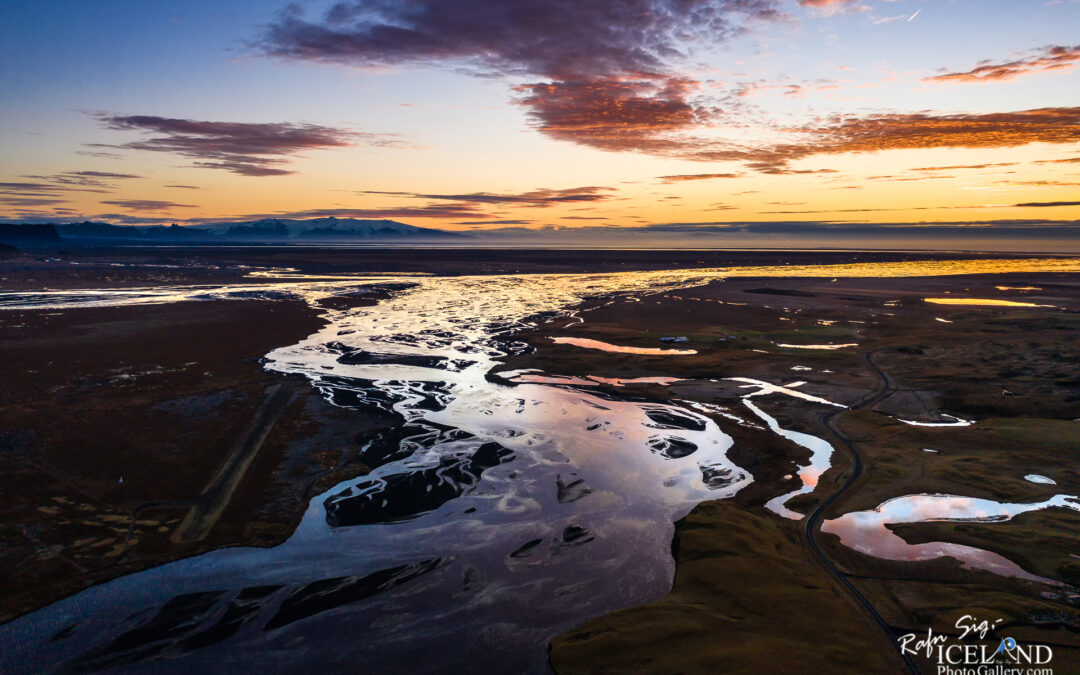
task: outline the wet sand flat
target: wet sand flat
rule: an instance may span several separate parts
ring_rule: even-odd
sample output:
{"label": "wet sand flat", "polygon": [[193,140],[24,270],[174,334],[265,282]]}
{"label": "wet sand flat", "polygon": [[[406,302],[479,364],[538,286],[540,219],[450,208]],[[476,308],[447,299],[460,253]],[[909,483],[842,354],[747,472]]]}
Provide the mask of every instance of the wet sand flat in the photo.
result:
{"label": "wet sand flat", "polygon": [[350,451],[360,431],[386,424],[385,420],[341,413],[305,384],[281,410],[218,521],[199,543],[172,542],[179,524],[242,435],[270,391],[281,384],[281,377],[264,372],[258,362],[270,348],[302,337],[322,325],[315,312],[297,300],[276,302],[193,302],[143,307],[0,313],[0,334],[5,358],[0,359],[0,469],[4,496],[0,517],[6,543],[2,553],[4,573],[0,588],[0,614],[7,619],[105,579],[226,544],[272,545],[288,534],[315,483],[365,471]]}

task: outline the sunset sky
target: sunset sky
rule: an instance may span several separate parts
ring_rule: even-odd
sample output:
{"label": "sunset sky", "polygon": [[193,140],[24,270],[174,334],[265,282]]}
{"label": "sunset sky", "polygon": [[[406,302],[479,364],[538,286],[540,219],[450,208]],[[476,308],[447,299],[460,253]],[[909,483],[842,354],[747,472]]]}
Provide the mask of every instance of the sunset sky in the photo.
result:
{"label": "sunset sky", "polygon": [[461,230],[647,226],[656,231],[822,232],[837,231],[960,232],[1033,232],[1075,245],[1080,227],[1080,0],[413,0],[277,3],[261,0],[118,1],[9,0],[0,4],[0,220],[20,222],[196,223],[270,216],[387,218],[425,227]]}

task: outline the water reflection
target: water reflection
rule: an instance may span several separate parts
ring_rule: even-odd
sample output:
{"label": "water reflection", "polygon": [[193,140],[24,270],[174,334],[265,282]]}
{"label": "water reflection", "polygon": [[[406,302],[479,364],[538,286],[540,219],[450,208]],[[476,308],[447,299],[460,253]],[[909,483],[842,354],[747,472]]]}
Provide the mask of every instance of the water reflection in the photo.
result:
{"label": "water reflection", "polygon": [[[925,277],[974,274],[1080,272],[1080,258],[1032,258],[1021,259],[905,261],[888,263],[854,263],[823,265],[754,266],[665,271],[575,275],[532,275],[537,279],[575,280],[583,284],[582,292],[587,295],[588,289],[597,290],[596,285],[605,286],[612,291],[684,286],[704,283],[712,279],[749,277],[878,278]],[[0,292],[0,309],[28,309],[103,306],[160,303],[217,298],[206,294],[276,290],[285,290],[296,293],[328,292],[342,284],[361,284],[365,282],[410,281],[428,278],[421,273],[414,274],[308,275],[297,272],[293,267],[252,271],[248,277],[280,280],[273,284],[236,284],[232,286],[182,286],[105,289]],[[514,276],[492,276],[487,279],[514,279]],[[747,303],[727,303],[741,306]]]}
{"label": "water reflection", "polygon": [[616,345],[601,341],[592,339],[569,337],[552,337],[552,341],[558,344],[568,344],[579,347],[615,353],[646,355],[695,355],[698,351],[690,349],[686,350],[636,347]]}
{"label": "water reflection", "polygon": [[974,306],[994,306],[1017,307],[1055,307],[1052,305],[1031,303],[1025,302],[994,299],[960,298],[924,298],[926,303],[945,305]]}
{"label": "water reflection", "polygon": [[958,496],[933,494],[921,494],[896,498],[888,501],[871,511],[852,512],[822,523],[822,531],[837,535],[844,545],[871,556],[888,560],[907,561],[923,561],[947,556],[958,560],[966,567],[1053,585],[1063,585],[1057,581],[1032,574],[1002,556],[992,552],[958,544],[939,542],[910,544],[886,527],[891,524],[946,521],[951,522],[981,521],[992,522],[1006,521],[1022,513],[1055,507],[1080,511],[1080,503],[1075,496],[1057,495],[1043,502],[1012,504]]}
{"label": "water reflection", "polygon": [[189,301],[230,300],[277,300],[303,297],[312,300],[344,294],[362,292],[371,284],[386,281],[381,278],[350,277],[333,280],[313,281],[303,280],[274,283],[242,283],[227,285],[203,285],[132,287],[109,289],[85,289],[0,292],[0,309],[24,310],[43,309],[63,309],[162,304]]}
{"label": "water reflection", "polygon": [[683,378],[660,376],[650,376],[631,378],[619,378],[590,375],[584,378],[572,376],[544,375],[537,371],[529,369],[514,371],[503,371],[495,374],[513,383],[558,384],[576,386],[595,386],[601,384],[605,384],[617,387],[636,384],[655,384],[665,386],[681,380]]}
{"label": "water reflection", "polygon": [[787,508],[785,504],[791,499],[798,495],[811,493],[816,488],[819,478],[831,465],[833,447],[823,439],[809,434],[781,428],[776,419],[766,413],[748,400],[743,400],[744,405],[765,422],[769,429],[775,433],[812,452],[808,464],[800,468],[797,475],[802,483],[801,487],[791,492],[776,497],[766,503],[765,507],[783,517],[799,521],[805,516]]}
{"label": "water reflection", "polygon": [[675,567],[670,552],[673,523],[701,500],[731,497],[752,479],[726,456],[733,442],[710,417],[674,404],[624,400],[583,388],[522,381],[503,384],[488,379],[501,357],[529,349],[512,335],[530,317],[547,317],[589,295],[681,280],[682,274],[606,277],[585,285],[577,278],[527,277],[420,278],[376,306],[326,311],[327,327],[298,344],[269,353],[267,368],[306,376],[335,404],[346,407],[376,406],[399,417],[401,426],[369,440],[360,454],[372,473],[337,485],[312,501],[294,535],[273,549],[224,549],[118,579],[0,627],[3,644],[20,646],[5,656],[4,672],[127,664],[184,671],[215,670],[229,663],[271,672],[350,668],[360,661],[369,672],[424,672],[485,669],[497,672],[546,672],[547,639],[606,611],[659,598],[668,590]]}
{"label": "water reflection", "polygon": [[1048,484],[1052,485],[1056,484],[1056,481],[1048,477],[1036,474],[1029,474],[1024,476],[1025,480],[1033,483],[1042,484]]}
{"label": "water reflection", "polygon": [[774,394],[779,394],[812,402],[843,408],[848,407],[798,390],[805,382],[793,382],[782,386],[751,378],[741,377],[730,377],[726,380],[745,383],[740,387],[756,390],[748,394],[744,398]]}
{"label": "water reflection", "polygon": [[782,343],[773,343],[779,347],[797,349],[831,350],[854,347],[858,347],[858,343],[830,344],[809,344],[801,345]]}
{"label": "water reflection", "polygon": [[941,417],[952,420],[948,422],[926,422],[910,420],[900,418],[896,418],[898,421],[911,426],[932,427],[964,427],[973,425],[976,422],[972,420],[960,419],[962,418],[942,413]]}

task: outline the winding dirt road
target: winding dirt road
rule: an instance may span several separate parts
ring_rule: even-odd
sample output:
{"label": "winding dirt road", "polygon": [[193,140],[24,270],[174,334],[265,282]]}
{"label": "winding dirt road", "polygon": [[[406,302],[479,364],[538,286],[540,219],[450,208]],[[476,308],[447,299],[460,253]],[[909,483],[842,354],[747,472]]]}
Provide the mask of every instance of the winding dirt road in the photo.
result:
{"label": "winding dirt road", "polygon": [[[873,360],[876,350],[864,354],[868,364],[878,376],[881,382],[879,388],[845,409],[836,408],[821,415],[820,420],[832,435],[850,452],[853,459],[852,471],[842,486],[835,492],[817,506],[806,518],[804,529],[807,544],[820,562],[866,611],[873,620],[885,634],[892,645],[897,645],[895,632],[869,600],[854,584],[826,555],[819,546],[816,537],[826,511],[856,483],[862,473],[863,465],[862,458],[850,439],[844,436],[834,425],[834,419],[846,410],[866,408],[875,405],[889,396],[894,390],[892,383],[888,377]],[[898,651],[895,653],[904,663],[909,671],[916,675],[920,672],[916,663],[907,655]]]}

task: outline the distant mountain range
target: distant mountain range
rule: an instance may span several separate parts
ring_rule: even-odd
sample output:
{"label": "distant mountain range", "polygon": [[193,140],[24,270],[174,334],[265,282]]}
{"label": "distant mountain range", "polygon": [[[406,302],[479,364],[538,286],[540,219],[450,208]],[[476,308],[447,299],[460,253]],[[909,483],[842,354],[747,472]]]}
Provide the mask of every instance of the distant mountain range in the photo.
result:
{"label": "distant mountain range", "polygon": [[459,232],[413,226],[395,221],[328,217],[308,219],[266,219],[187,225],[120,226],[102,222],[86,222],[66,224],[0,224],[0,243],[25,249],[115,245],[312,244],[395,245],[405,244],[505,248],[731,248],[860,248],[990,250],[1018,250],[1062,253],[1080,251],[1080,221],[1024,220],[983,221],[980,228],[957,222],[879,223],[820,221],[732,221],[660,223],[632,226],[596,225],[581,227],[507,227]]}
{"label": "distant mountain range", "polygon": [[468,235],[430,228],[423,228],[389,220],[372,220],[329,217],[303,220],[270,218],[251,221],[215,223],[197,226],[120,226],[102,222],[87,222],[67,224],[0,224],[0,243],[18,246],[97,245],[113,243],[189,243],[194,244],[223,243],[287,243],[376,242],[440,242],[467,239]]}

